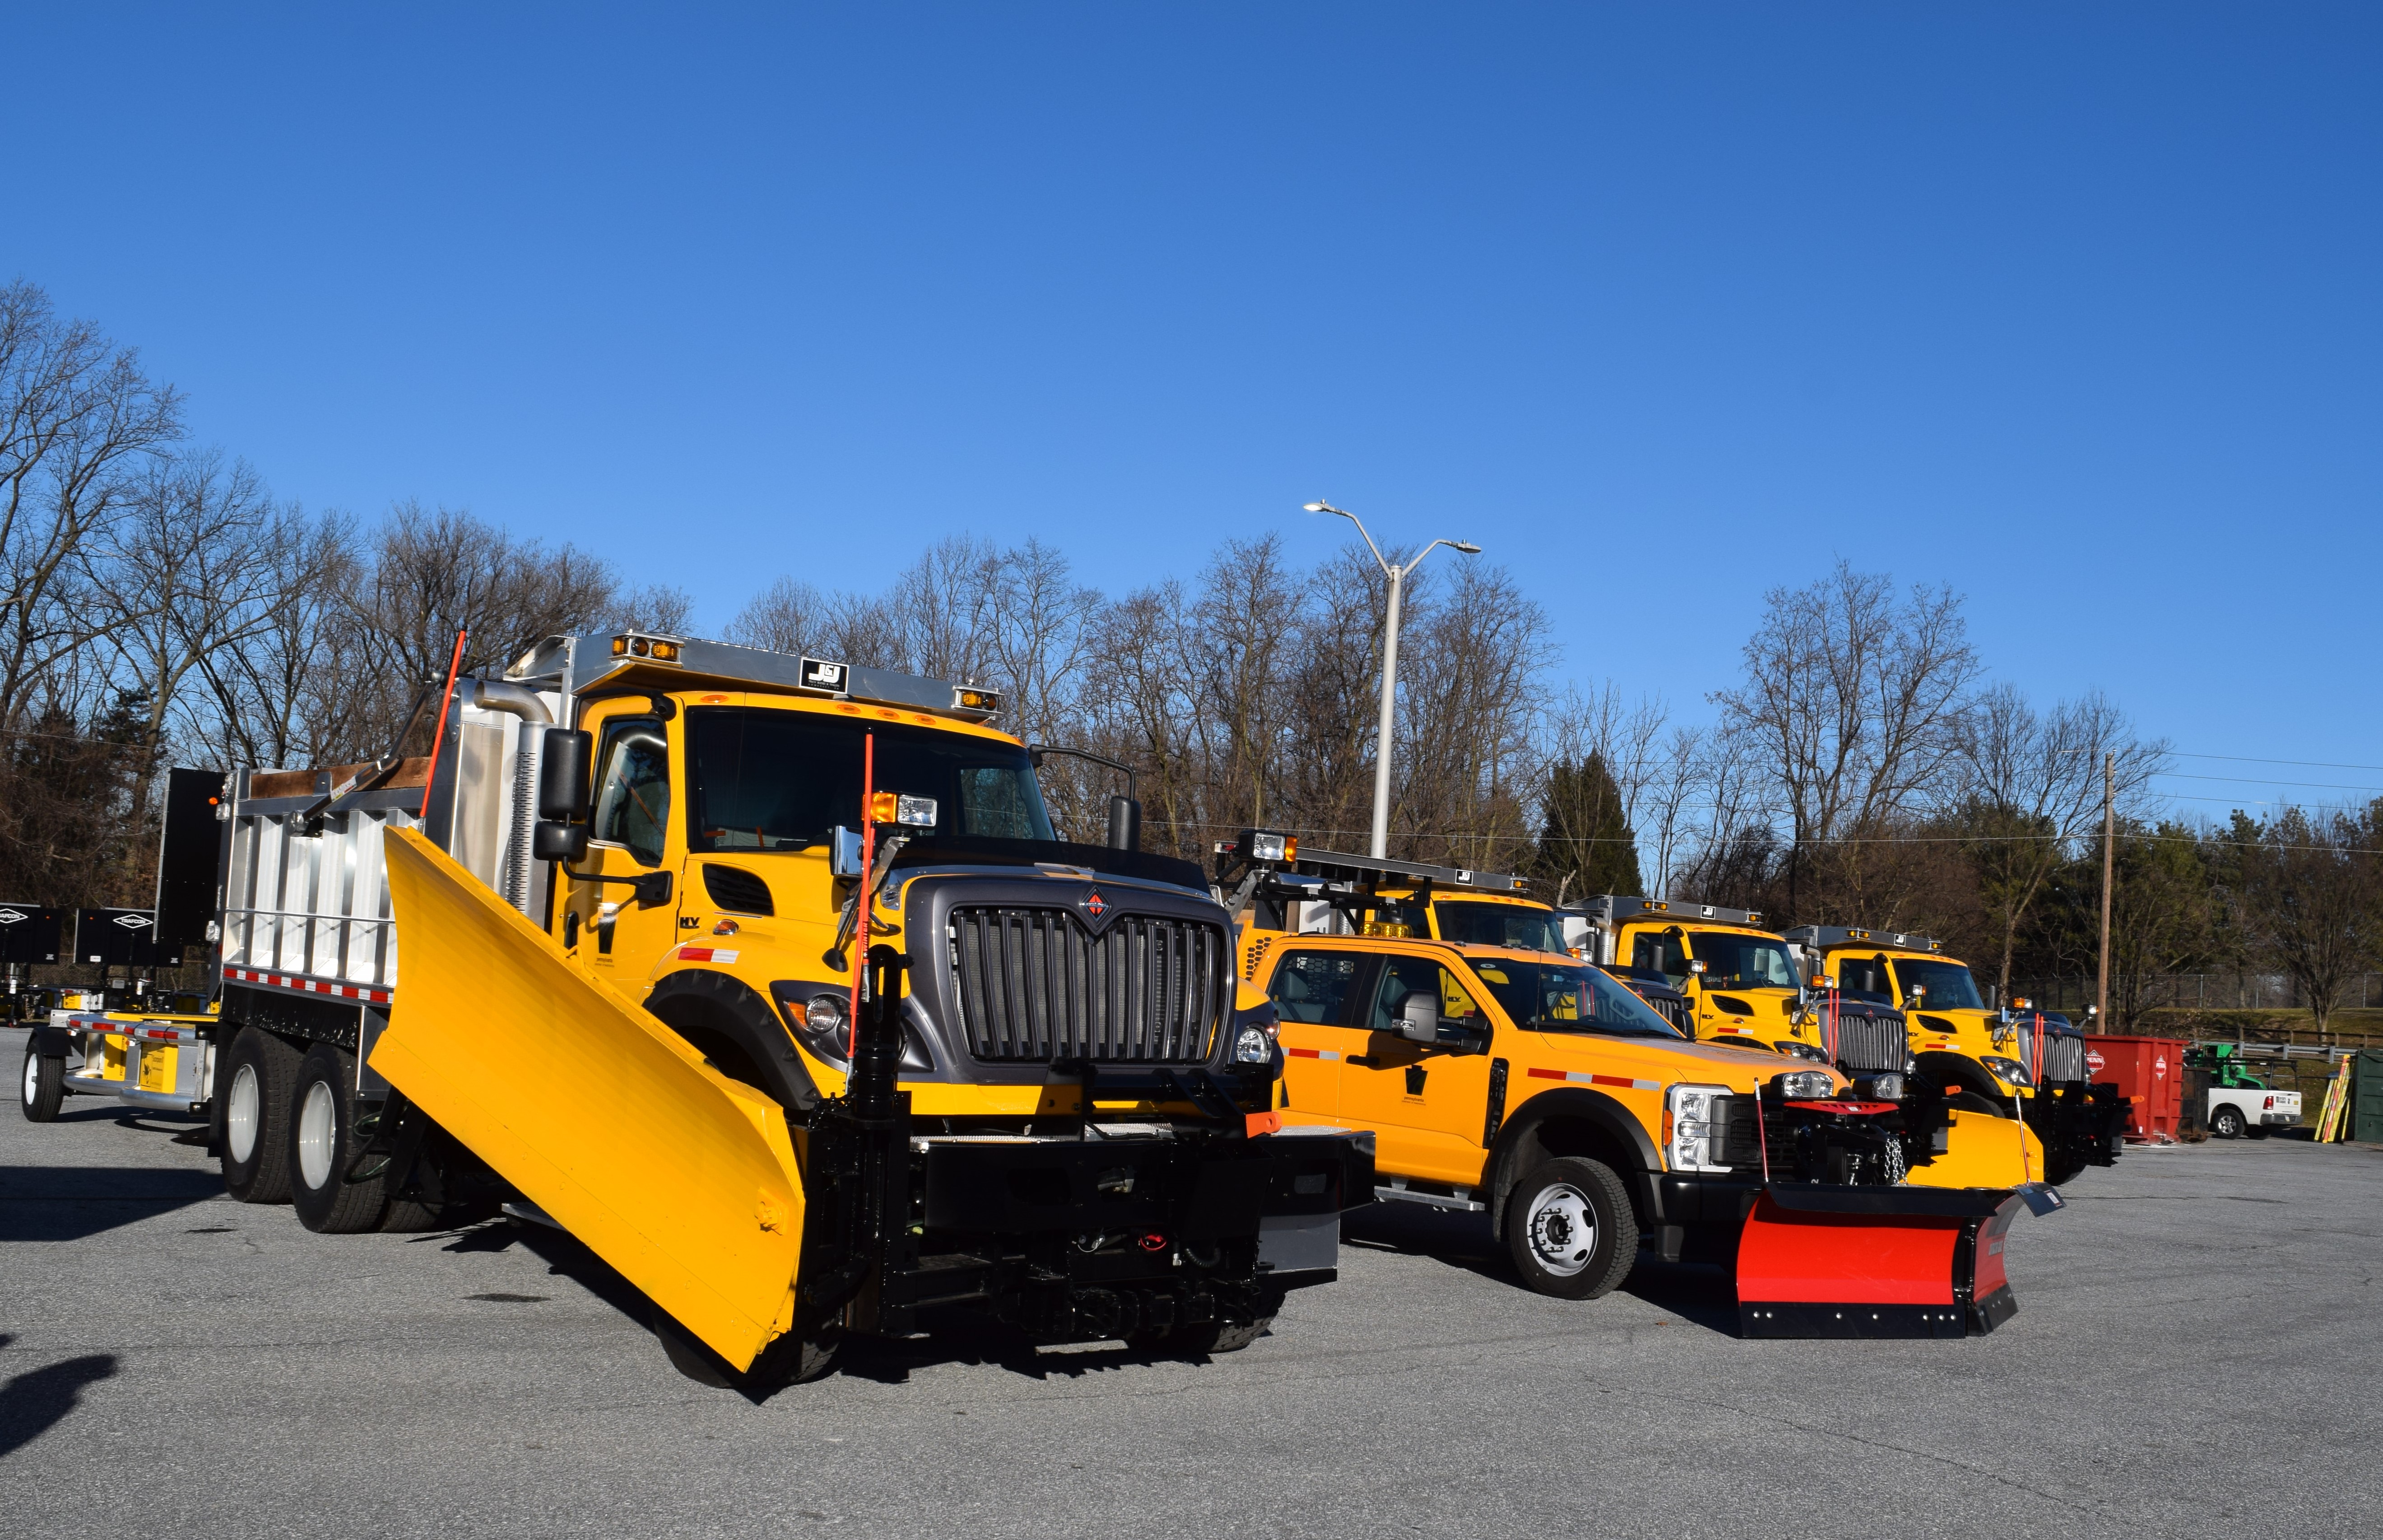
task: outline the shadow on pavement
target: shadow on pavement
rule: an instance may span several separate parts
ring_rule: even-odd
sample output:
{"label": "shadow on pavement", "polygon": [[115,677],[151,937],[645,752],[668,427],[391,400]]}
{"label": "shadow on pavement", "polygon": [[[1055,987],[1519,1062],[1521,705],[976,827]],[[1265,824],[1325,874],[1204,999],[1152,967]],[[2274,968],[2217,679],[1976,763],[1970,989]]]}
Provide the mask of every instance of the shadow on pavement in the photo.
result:
{"label": "shadow on pavement", "polygon": [[214,1169],[179,1170],[144,1167],[69,1166],[19,1166],[0,1169],[0,1242],[74,1241],[224,1195],[221,1178]]}
{"label": "shadow on pavement", "polygon": [[[79,1403],[83,1386],[114,1376],[119,1360],[113,1354],[93,1354],[66,1361],[16,1375],[0,1387],[0,1460],[35,1439],[70,1413]],[[0,1347],[11,1339],[0,1335]]]}

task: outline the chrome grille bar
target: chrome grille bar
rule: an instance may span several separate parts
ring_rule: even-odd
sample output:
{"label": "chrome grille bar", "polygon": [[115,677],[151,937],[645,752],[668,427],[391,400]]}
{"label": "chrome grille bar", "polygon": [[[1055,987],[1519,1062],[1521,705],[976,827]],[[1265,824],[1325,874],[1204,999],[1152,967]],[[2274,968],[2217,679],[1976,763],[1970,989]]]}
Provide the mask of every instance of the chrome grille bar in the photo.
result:
{"label": "chrome grille bar", "polygon": [[1229,958],[1220,927],[1148,915],[1122,915],[1095,938],[1062,909],[976,905],[953,911],[948,939],[953,992],[969,1052],[982,1061],[1036,1062],[1078,1058],[1117,1063],[1202,1063],[1209,1057],[1224,1021]]}

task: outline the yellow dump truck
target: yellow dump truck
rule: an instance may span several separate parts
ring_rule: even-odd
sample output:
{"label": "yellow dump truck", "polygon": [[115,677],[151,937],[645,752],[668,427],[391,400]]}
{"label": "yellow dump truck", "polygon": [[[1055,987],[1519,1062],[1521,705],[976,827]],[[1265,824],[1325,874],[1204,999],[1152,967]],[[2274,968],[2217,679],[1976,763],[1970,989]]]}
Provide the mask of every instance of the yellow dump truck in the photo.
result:
{"label": "yellow dump truck", "polygon": [[1000,700],[973,687],[675,636],[552,637],[497,678],[425,691],[442,724],[436,757],[313,770],[241,772],[219,806],[212,942],[220,992],[214,1015],[140,1023],[108,1011],[57,1012],[32,1046],[71,1091],[126,1094],[156,1081],[184,1109],[210,1114],[228,1189],[248,1202],[290,1201],[317,1232],[415,1226],[505,1203],[575,1236],[654,1300],[673,1358],[694,1372],[775,1380],[816,1374],[846,1336],[918,1330],[929,1306],[969,1306],[1048,1343],[1123,1338],[1169,1351],[1220,1352],[1253,1341],[1291,1291],[1335,1277],[1340,1210],[1373,1189],[1369,1136],[1280,1125],[1275,1011],[1234,969],[1227,917],[1194,864],[1136,849],[1134,809],[1115,808],[1111,846],[1056,838],[1024,745],[994,729]]}
{"label": "yellow dump truck", "polygon": [[2121,1151],[2127,1107],[2115,1084],[2091,1082],[2084,1037],[2065,1022],[2054,1023],[2033,1013],[1990,1006],[1966,964],[1943,955],[1941,942],[1922,935],[1836,926],[1804,926],[1784,933],[1813,985],[1829,998],[1823,1003],[1897,1006],[1910,1019],[1914,1075],[1962,1115],[2019,1120],[2036,1136],[2041,1164],[2036,1174],[2058,1185],[2072,1181],[2090,1165],[2111,1165]]}

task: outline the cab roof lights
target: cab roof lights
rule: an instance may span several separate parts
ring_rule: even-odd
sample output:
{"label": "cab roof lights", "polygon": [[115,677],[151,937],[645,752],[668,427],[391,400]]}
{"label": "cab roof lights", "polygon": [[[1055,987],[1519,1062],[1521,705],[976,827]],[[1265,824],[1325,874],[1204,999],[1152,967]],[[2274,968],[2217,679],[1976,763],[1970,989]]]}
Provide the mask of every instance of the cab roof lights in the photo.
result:
{"label": "cab roof lights", "polygon": [[1936,953],[1942,950],[1941,941],[1913,933],[1880,931],[1858,928],[1806,925],[1784,931],[1786,940],[1824,951],[1843,946],[1875,946],[1888,949]]}
{"label": "cab roof lights", "polygon": [[[1431,884],[1504,893],[1524,893],[1527,880],[1515,875],[1346,854],[1300,850],[1297,839],[1273,831],[1247,830],[1240,840],[1216,842],[1215,855],[1287,865],[1298,874],[1336,881],[1372,882],[1377,887],[1385,885],[1383,879],[1427,880]],[[1288,854],[1271,857],[1262,854],[1253,856],[1244,854],[1244,842],[1254,844],[1261,852],[1276,840],[1286,841]]]}
{"label": "cab roof lights", "polygon": [[507,669],[508,679],[558,677],[568,668],[574,694],[602,686],[628,669],[660,664],[688,676],[689,683],[715,684],[727,688],[785,692],[897,708],[975,722],[986,722],[1001,714],[1002,694],[989,688],[726,643],[627,630],[616,633],[548,637]]}
{"label": "cab roof lights", "polygon": [[1595,921],[1610,924],[1651,917],[1679,921],[1726,924],[1759,929],[1763,918],[1760,913],[1681,900],[1651,899],[1635,895],[1603,894],[1587,898],[1578,905],[1576,911]]}

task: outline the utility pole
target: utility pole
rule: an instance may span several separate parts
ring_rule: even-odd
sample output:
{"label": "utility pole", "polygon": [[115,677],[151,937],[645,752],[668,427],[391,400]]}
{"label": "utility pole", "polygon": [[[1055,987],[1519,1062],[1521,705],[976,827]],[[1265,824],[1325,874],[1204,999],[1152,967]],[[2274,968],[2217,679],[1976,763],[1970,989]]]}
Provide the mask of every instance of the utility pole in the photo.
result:
{"label": "utility pole", "polygon": [[2109,942],[2114,874],[2115,823],[2114,819],[2114,754],[2105,753],[2105,816],[2104,867],[2101,900],[2100,950],[2097,980],[2096,1031],[2107,1031],[2108,1026]]}
{"label": "utility pole", "polygon": [[1426,546],[1402,565],[1386,559],[1356,515],[1319,500],[1303,505],[1307,512],[1336,514],[1354,523],[1387,577],[1388,589],[1383,653],[1384,665],[1377,734],[1377,761],[1370,848],[1372,857],[1386,858],[1391,774],[1391,755],[1395,727],[1395,698],[1398,639],[1404,581],[1432,550],[1442,544],[1467,555],[1479,554],[1481,548],[1472,542],[1440,539]]}

